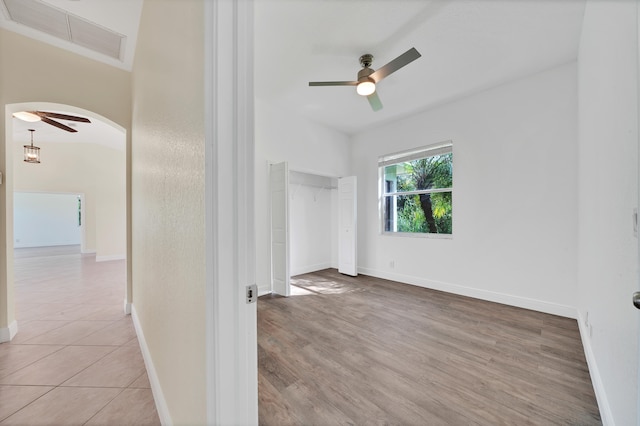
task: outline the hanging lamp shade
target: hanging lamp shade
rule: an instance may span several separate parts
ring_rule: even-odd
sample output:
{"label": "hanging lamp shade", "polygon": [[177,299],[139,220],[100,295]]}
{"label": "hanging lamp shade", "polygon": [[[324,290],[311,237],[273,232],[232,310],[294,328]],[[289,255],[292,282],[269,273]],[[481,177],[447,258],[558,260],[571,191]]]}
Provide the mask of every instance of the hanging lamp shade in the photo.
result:
{"label": "hanging lamp shade", "polygon": [[40,148],[33,145],[33,133],[36,129],[28,129],[31,134],[31,145],[24,145],[24,162],[33,163],[40,163]]}

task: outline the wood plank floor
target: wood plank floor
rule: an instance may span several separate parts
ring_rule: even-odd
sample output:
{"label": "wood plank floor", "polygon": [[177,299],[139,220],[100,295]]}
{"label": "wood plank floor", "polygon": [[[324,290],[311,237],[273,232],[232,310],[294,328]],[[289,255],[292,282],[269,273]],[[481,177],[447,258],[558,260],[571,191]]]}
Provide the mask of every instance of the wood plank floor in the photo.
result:
{"label": "wood plank floor", "polygon": [[330,269],[292,278],[296,295],[288,298],[263,295],[258,302],[259,416],[261,425],[327,425],[350,424],[443,425],[600,425],[601,421],[575,320],[444,293],[365,276],[349,277]]}

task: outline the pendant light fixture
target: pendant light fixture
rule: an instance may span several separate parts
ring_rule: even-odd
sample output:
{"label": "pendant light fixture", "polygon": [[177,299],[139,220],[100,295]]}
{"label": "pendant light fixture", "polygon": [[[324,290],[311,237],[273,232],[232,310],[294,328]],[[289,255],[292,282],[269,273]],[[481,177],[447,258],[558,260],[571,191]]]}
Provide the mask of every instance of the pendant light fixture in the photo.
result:
{"label": "pendant light fixture", "polygon": [[33,163],[40,163],[40,148],[33,145],[33,133],[36,129],[28,129],[31,134],[31,145],[24,145],[24,162]]}

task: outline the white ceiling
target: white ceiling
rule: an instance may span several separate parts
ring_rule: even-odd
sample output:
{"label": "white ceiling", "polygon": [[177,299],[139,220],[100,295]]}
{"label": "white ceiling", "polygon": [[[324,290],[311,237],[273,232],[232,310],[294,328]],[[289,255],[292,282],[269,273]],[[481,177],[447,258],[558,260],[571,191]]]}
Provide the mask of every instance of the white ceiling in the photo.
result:
{"label": "white ceiling", "polygon": [[[256,98],[350,134],[510,81],[576,60],[585,4],[584,0],[350,0],[255,0],[255,56],[256,64],[255,87]],[[308,81],[356,80],[359,55],[370,52],[375,58],[372,68],[376,69],[414,46],[423,56],[378,84],[378,92],[384,106],[380,112],[373,112],[366,99],[356,95],[354,87],[308,87]]]}
{"label": "white ceiling", "polygon": [[123,41],[123,53],[121,59],[116,59],[106,55],[33,29],[8,19],[8,14],[2,2],[0,2],[0,27],[52,45],[128,71],[132,69],[143,0],[19,0],[32,3],[36,6],[43,3],[92,23],[125,37]]}
{"label": "white ceiling", "polygon": [[[576,59],[585,4],[583,0],[255,0],[255,92],[258,99],[339,130],[351,134],[510,81],[572,61]],[[143,0],[34,0],[44,2],[127,36],[123,62],[118,61],[8,21],[0,13],[0,26],[127,70],[131,69]],[[355,80],[359,68],[358,57],[366,52],[374,55],[373,69],[377,68],[414,46],[423,56],[378,84],[378,92],[384,106],[380,112],[373,112],[365,99],[357,95],[353,87],[308,87],[308,81]]]}
{"label": "white ceiling", "polygon": [[45,152],[47,144],[54,143],[72,143],[76,142],[98,144],[114,149],[124,151],[126,143],[126,137],[124,131],[120,130],[105,122],[90,116],[84,116],[75,112],[55,110],[46,110],[49,112],[54,112],[79,116],[89,118],[92,123],[87,123],[75,122],[57,119],[54,120],[71,127],[77,130],[77,133],[68,132],[40,121],[34,122],[26,122],[16,118],[12,118],[13,134],[13,140],[15,144],[22,145],[29,144],[31,135],[28,129],[34,129],[34,145],[39,147]]}

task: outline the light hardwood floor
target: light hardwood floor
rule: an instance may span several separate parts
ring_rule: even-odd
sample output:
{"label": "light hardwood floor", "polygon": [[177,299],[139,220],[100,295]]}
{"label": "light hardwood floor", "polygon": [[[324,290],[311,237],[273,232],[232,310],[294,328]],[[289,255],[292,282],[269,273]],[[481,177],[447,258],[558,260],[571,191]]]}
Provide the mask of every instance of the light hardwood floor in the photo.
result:
{"label": "light hardwood floor", "polygon": [[95,262],[95,256],[81,256],[79,246],[57,247],[15,250],[15,298],[19,332],[12,342],[0,344],[0,425],[160,425],[131,318],[123,313],[126,275],[125,261]]}
{"label": "light hardwood floor", "polygon": [[296,290],[290,298],[263,296],[258,301],[259,418],[262,425],[335,425],[339,424],[456,425],[600,425],[601,421],[575,320],[444,293],[365,276],[355,278],[342,275],[332,269],[291,278]]}

